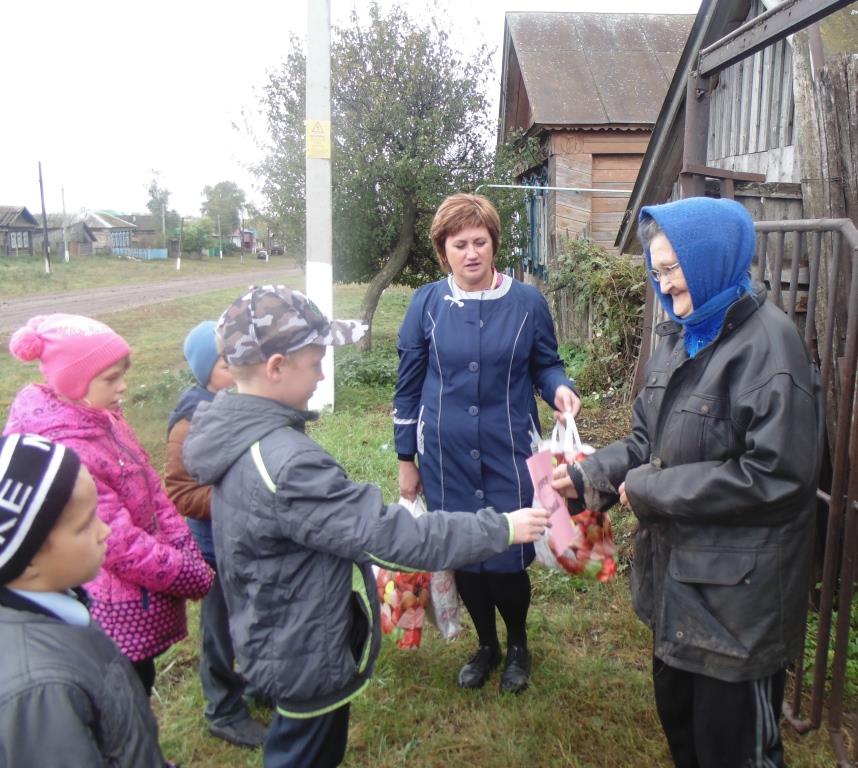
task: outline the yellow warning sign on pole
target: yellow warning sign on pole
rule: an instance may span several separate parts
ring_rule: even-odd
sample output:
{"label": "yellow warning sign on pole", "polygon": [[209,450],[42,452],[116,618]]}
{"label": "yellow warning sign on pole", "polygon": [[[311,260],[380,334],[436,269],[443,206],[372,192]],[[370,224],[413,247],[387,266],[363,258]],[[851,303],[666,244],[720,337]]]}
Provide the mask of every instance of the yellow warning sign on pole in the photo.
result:
{"label": "yellow warning sign on pole", "polygon": [[324,120],[305,120],[306,144],[306,157],[320,159],[331,159],[330,125],[330,121]]}

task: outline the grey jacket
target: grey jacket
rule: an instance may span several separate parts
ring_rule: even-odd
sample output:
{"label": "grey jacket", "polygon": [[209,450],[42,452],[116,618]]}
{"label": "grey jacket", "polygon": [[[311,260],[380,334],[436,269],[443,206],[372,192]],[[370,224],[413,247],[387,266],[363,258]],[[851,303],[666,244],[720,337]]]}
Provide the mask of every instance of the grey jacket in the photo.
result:
{"label": "grey jacket", "polygon": [[474,513],[427,514],[416,520],[402,506],[385,504],[377,486],[352,482],[331,456],[303,432],[307,415],[267,398],[221,392],[212,403],[199,404],[183,449],[186,467],[199,483],[213,486],[212,515],[216,560],[230,616],[230,629],[241,671],[252,687],[276,700],[282,715],[304,717],[320,714],[345,704],[368,684],[380,646],[377,592],[371,562],[402,570],[404,565],[419,569],[441,570],[484,559],[507,548],[511,532],[508,518],[489,509]]}
{"label": "grey jacket", "polygon": [[113,768],[162,768],[166,764],[159,749],[157,724],[142,686],[129,661],[96,624],[84,627],[70,625],[5,589],[0,589],[0,647],[3,659],[0,665],[0,768],[74,768],[102,766]]}
{"label": "grey jacket", "polygon": [[587,504],[602,510],[616,501],[618,486],[625,480],[628,499],[639,520],[631,582],[634,610],[654,631],[654,655],[673,667],[729,681],[758,679],[783,668],[801,652],[809,573],[822,418],[818,374],[795,327],[758,286],[754,295],[745,295],[728,310],[719,338],[690,360],[674,323],[662,323],[657,332],[663,337],[647,367],[646,384],[634,403],[632,435],[601,449],[581,464]]}

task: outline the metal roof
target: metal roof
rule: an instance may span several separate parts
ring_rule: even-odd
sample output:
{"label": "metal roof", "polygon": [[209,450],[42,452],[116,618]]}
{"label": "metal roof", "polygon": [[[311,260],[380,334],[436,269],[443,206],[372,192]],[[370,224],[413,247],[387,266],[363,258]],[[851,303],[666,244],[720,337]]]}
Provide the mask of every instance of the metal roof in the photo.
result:
{"label": "metal roof", "polygon": [[132,229],[137,227],[132,223],[103,211],[96,212],[88,212],[84,215],[83,219],[90,229]]}
{"label": "metal roof", "polygon": [[510,12],[506,14],[507,51],[514,50],[531,110],[531,126],[522,126],[526,131],[535,126],[652,125],[655,121],[695,17],[687,14],[634,14]]}
{"label": "metal roof", "polygon": [[38,223],[34,216],[23,206],[0,206],[0,226],[7,227],[14,225],[21,216],[23,221],[18,222],[18,226],[31,222],[31,226],[38,226]]}

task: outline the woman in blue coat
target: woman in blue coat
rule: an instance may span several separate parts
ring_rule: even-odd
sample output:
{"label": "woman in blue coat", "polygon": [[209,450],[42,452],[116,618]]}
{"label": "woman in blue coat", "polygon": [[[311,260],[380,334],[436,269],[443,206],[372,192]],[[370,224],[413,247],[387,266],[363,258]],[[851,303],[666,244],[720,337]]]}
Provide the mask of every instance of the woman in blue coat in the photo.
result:
{"label": "woman in blue coat", "polygon": [[[534,389],[557,411],[577,411],[581,404],[559,358],[552,318],[541,292],[496,271],[494,264],[500,241],[500,221],[494,206],[483,196],[460,193],[447,198],[435,213],[430,233],[440,264],[449,276],[416,290],[398,335],[399,368],[394,403],[394,428],[401,494],[412,500],[422,489],[430,509],[468,512],[492,506],[499,514],[532,504],[533,490],[525,462],[532,452],[530,433],[539,429]],[[500,685],[502,691],[518,693],[527,687],[530,665],[525,626],[532,591],[526,569],[534,557],[533,545],[515,545],[502,554],[456,572],[456,585],[478,633],[479,649],[459,672],[458,683],[461,688],[481,688],[501,657],[494,609],[499,611],[507,628],[507,653]]]}

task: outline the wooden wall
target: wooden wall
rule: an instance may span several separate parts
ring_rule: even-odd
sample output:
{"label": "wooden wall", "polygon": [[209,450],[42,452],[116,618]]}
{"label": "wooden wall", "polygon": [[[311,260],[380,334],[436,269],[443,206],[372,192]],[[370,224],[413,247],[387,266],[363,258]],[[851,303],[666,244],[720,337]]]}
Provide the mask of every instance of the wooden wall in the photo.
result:
{"label": "wooden wall", "polygon": [[[651,133],[647,130],[609,130],[579,130],[557,131],[550,134],[548,144],[549,166],[549,185],[554,186],[632,190]],[[616,252],[614,244],[622,216],[628,202],[628,195],[616,196],[593,193],[555,192],[549,196],[549,229],[553,235],[552,250],[562,239],[584,235],[589,237],[610,252]]]}
{"label": "wooden wall", "polygon": [[[711,98],[707,156],[709,165],[736,171],[766,174],[766,181],[799,183],[801,178],[794,146],[795,107],[793,89],[792,44],[785,39],[739,62],[720,73]],[[746,21],[766,11],[760,0],[752,2]]]}

